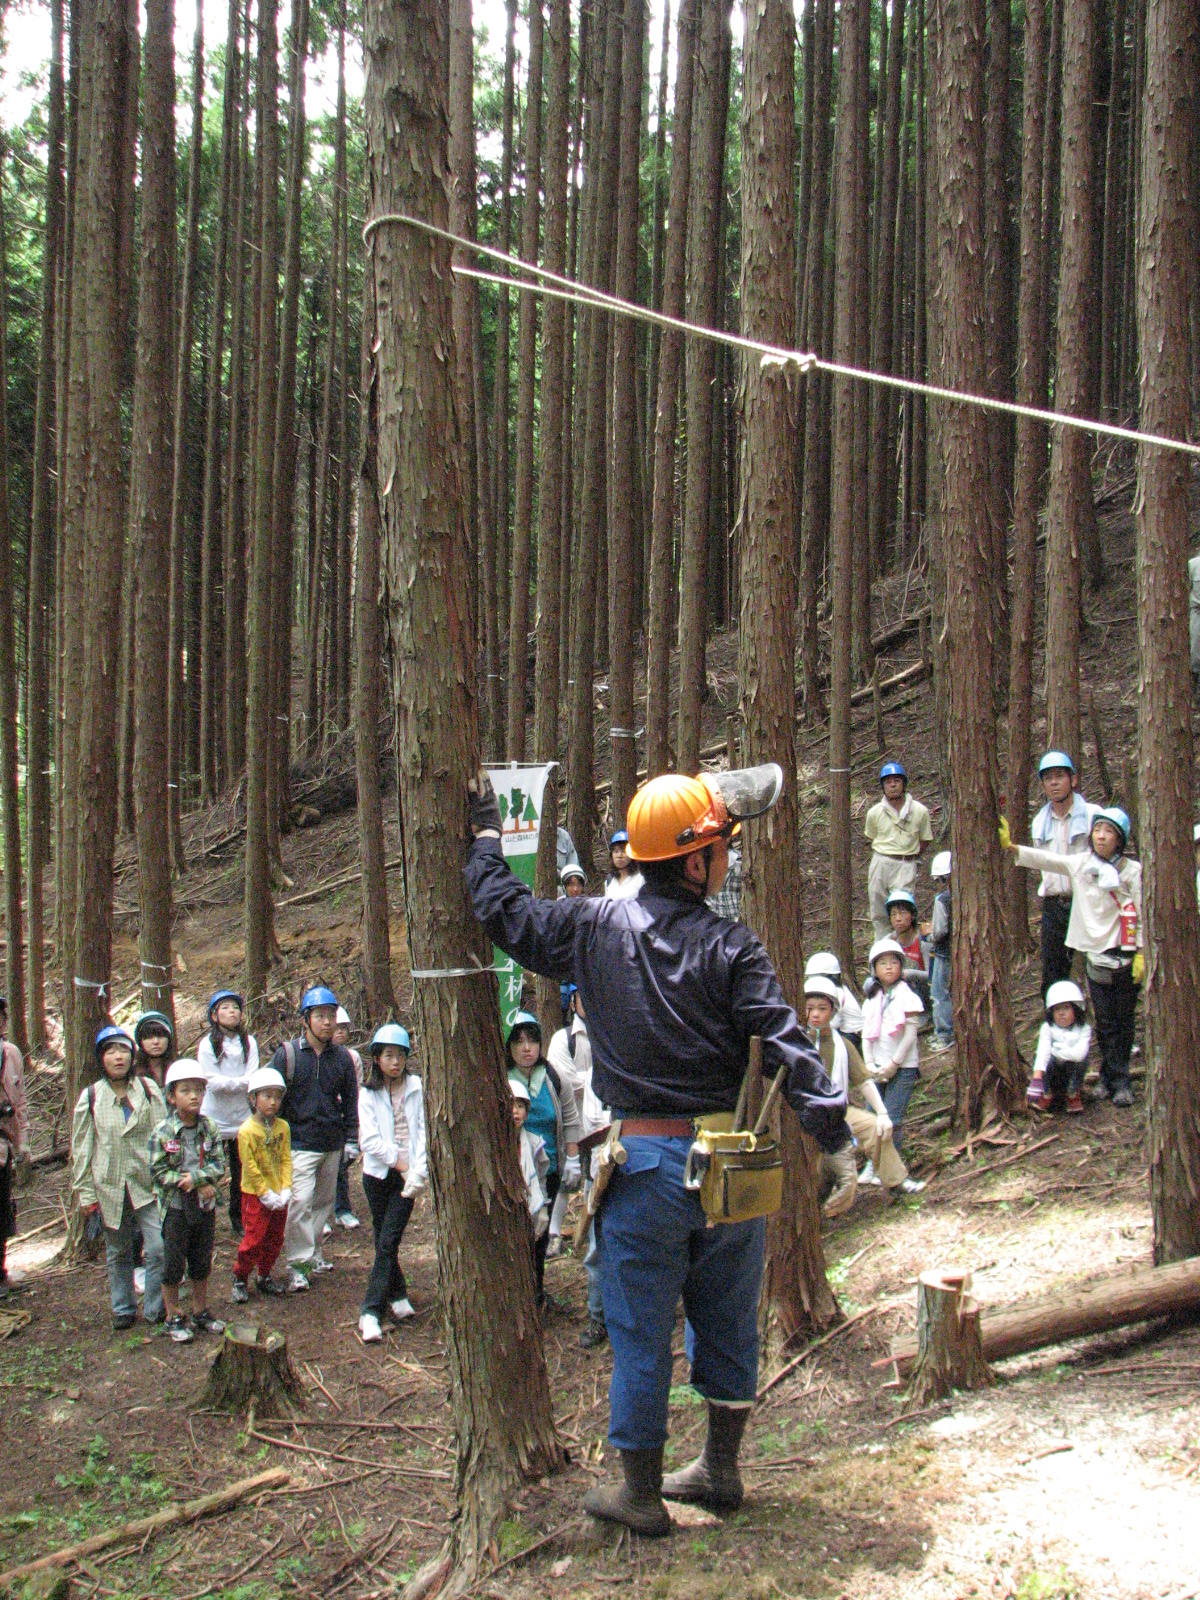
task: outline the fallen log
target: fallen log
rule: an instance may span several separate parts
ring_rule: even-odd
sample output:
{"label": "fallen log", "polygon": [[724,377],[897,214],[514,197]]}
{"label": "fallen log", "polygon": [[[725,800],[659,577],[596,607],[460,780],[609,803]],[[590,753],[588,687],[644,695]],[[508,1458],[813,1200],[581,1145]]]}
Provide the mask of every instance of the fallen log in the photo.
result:
{"label": "fallen log", "polygon": [[84,1540],[0,1573],[0,1589],[8,1588],[17,1579],[33,1573],[64,1565],[120,1544],[148,1540],[153,1534],[171,1526],[190,1523],[225,1511],[260,1492],[280,1487],[289,1481],[290,1475],[285,1468],[273,1468],[188,1502],[174,1502],[154,1514],[96,1534]]}
{"label": "fallen log", "polygon": [[[1070,1340],[1114,1330],[1135,1323],[1182,1312],[1200,1310],[1200,1256],[1162,1267],[1146,1268],[1085,1282],[1078,1287],[981,1312],[980,1337],[983,1358],[990,1363]],[[901,1379],[909,1374],[919,1354],[916,1341],[907,1340],[894,1344],[890,1357]]]}

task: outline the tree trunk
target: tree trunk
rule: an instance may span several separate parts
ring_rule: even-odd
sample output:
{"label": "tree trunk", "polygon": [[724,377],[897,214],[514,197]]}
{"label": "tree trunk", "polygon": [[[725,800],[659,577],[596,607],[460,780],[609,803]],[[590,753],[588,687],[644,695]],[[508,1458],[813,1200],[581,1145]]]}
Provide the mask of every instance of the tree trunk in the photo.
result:
{"label": "tree trunk", "polygon": [[249,388],[243,355],[247,282],[251,275],[250,170],[246,111],[250,102],[251,76],[250,0],[244,0],[241,34],[245,42],[245,98],[239,117],[239,170],[230,345],[230,390],[225,512],[223,526],[224,628],[224,688],[226,780],[231,788],[237,781],[245,765],[246,702],[246,645],[245,474],[248,456],[246,447]]}
{"label": "tree trunk", "polygon": [[[639,620],[635,607],[635,550],[641,539],[641,498],[638,491],[636,373],[638,325],[628,317],[618,317],[613,326],[613,371],[612,518],[609,531],[609,588],[610,688],[613,819],[623,827],[626,808],[637,785],[637,754],[633,683],[635,640]],[[647,10],[645,0],[624,0],[624,33],[622,61],[615,292],[622,300],[637,301],[639,201],[639,139]]]}
{"label": "tree trunk", "polygon": [[[575,381],[576,323],[574,305],[564,302],[563,371],[559,619],[560,630],[559,653],[560,697],[565,706],[569,704],[568,694],[571,656],[572,562],[574,521],[575,403]],[[585,93],[590,74],[589,64],[595,32],[587,8],[581,10],[578,40],[578,62],[571,140],[569,200],[568,200],[565,274],[577,282],[579,275],[580,233],[580,186],[573,176],[581,171]],[[584,323],[581,315],[578,325],[582,331]]]}
{"label": "tree trunk", "polygon": [[[666,151],[667,139],[667,104],[671,9],[670,0],[664,0],[656,104],[656,125],[653,162],[650,273],[650,303],[654,310],[661,311],[663,300],[663,271],[665,252],[665,230],[668,195]],[[644,430],[650,458],[647,463],[649,499],[653,491],[653,457],[655,446],[654,432],[658,390],[658,376],[662,331],[658,325],[652,325],[647,334],[646,383]],[[649,588],[649,562],[647,558],[646,584]]]}
{"label": "tree trunk", "polygon": [[[905,0],[893,0],[889,39],[889,53],[886,86],[886,114],[883,120],[882,159],[879,183],[880,210],[875,220],[879,246],[873,257],[872,300],[875,312],[871,327],[874,371],[888,371],[892,368],[893,316],[892,284],[895,241],[895,220],[899,183],[900,99],[904,44]],[[895,391],[874,385],[869,393],[871,419],[869,483],[871,571],[876,574],[882,570],[887,531],[894,509],[887,498],[889,456],[892,442],[892,424],[896,409]]]}
{"label": "tree trunk", "polygon": [[161,1010],[174,1019],[171,946],[172,899],[168,807],[168,739],[167,735],[173,422],[173,340],[175,228],[174,0],[152,0],[147,12],[142,150],[141,251],[133,425],[130,540],[137,572],[135,676],[138,735],[135,751],[136,818],[140,909],[139,950],[142,967],[142,1010]]}
{"label": "tree trunk", "polygon": [[[650,777],[664,772],[671,766],[669,661],[674,629],[674,550],[676,448],[683,335],[668,328],[662,332],[659,357],[654,456],[654,473],[649,592],[647,692],[647,764]],[[691,162],[691,143],[698,0],[680,0],[677,24],[675,94],[662,310],[666,315],[680,320],[684,313],[685,266]]]}
{"label": "tree trunk", "polygon": [[[875,573],[869,541],[869,422],[870,386],[861,382],[854,387],[853,517],[854,535],[852,610],[853,670],[860,684],[870,681],[874,659],[871,641],[871,593]],[[869,73],[871,33],[869,6],[859,14],[862,33],[861,58],[865,64],[864,89],[858,102],[856,141],[859,154],[860,178],[857,192],[856,237],[853,296],[856,306],[865,306],[871,299],[870,282],[870,84]],[[854,363],[860,370],[870,367],[870,316],[855,316]]]}
{"label": "tree trunk", "polygon": [[51,39],[47,125],[47,165],[38,367],[33,453],[28,573],[27,656],[26,833],[28,949],[27,1042],[30,1049],[39,1050],[45,1039],[44,924],[43,875],[49,858],[51,719],[56,703],[51,694],[50,651],[54,645],[48,612],[53,592],[59,486],[53,474],[54,430],[65,431],[65,417],[56,401],[56,344],[66,333],[57,317],[59,280],[63,270],[64,195],[63,190],[64,96],[62,45],[63,0],[51,0]]}
{"label": "tree trunk", "polygon": [[[379,476],[396,490],[382,500],[385,591],[395,663],[399,791],[410,965],[418,970],[459,964],[466,950],[484,949],[460,876],[468,841],[464,795],[468,778],[478,767],[473,632],[464,625],[471,571],[457,441],[449,248],[442,242],[385,223],[371,238],[368,270],[374,277],[378,326]],[[495,991],[489,979],[448,986],[424,980],[417,983],[415,1009],[423,1046],[442,1299],[447,1319],[450,1398],[458,1430],[459,1517],[445,1549],[410,1586],[409,1594],[462,1593],[474,1583],[519,1482],[557,1468],[564,1457],[555,1432],[534,1293],[527,1220],[500,1053]],[[369,0],[364,26],[369,214],[405,212],[446,228],[447,18],[435,0]]]}
{"label": "tree trunk", "polygon": [[[1010,611],[1009,730],[1006,806],[1014,840],[1028,839],[1028,795],[1032,755],[1032,684],[1037,558],[1038,514],[1046,452],[1046,427],[1028,416],[1018,418],[1014,485],[1012,593]],[[1024,407],[1045,407],[1047,379],[1047,321],[1044,297],[1042,207],[1047,65],[1046,0],[1031,0],[1027,7],[1024,43],[1024,83],[1017,354],[1017,399]],[[1024,950],[1028,940],[1027,872],[1012,866],[1007,870],[1010,937],[1015,955]]]}
{"label": "tree trunk", "polygon": [[265,995],[274,938],[269,859],[269,771],[273,750],[271,720],[271,631],[278,625],[272,602],[273,565],[271,507],[274,450],[275,384],[278,354],[275,302],[278,260],[277,0],[261,0],[258,21],[258,102],[260,193],[260,272],[257,314],[257,365],[256,446],[254,467],[252,592],[248,635],[250,641],[247,710],[247,824],[245,854],[245,993],[252,1004]]}
{"label": "tree trunk", "polygon": [[[986,77],[984,206],[985,328],[986,392],[1002,399],[1012,399],[1012,319],[1010,246],[1011,212],[1008,189],[1011,20],[1011,0],[987,0],[988,39]],[[1007,581],[1007,538],[1013,470],[1013,419],[1004,413],[988,413],[987,513],[991,544],[988,578],[991,587],[994,633],[993,662],[998,690],[1002,689],[1007,676],[1009,649]]]}
{"label": "tree trunk", "polygon": [[[746,361],[743,378],[744,453],[742,466],[739,678],[744,760],[750,765],[778,761],[784,773],[783,791],[769,819],[745,829],[744,917],[769,950],[788,1001],[800,1004],[803,990],[802,928],[794,726],[795,508],[795,381],[787,369]],[[743,51],[740,304],[743,336],[789,347],[794,338],[793,15],[790,0],[763,0],[746,11]],[[785,1341],[807,1328],[823,1328],[833,1320],[837,1308],[826,1279],[817,1198],[818,1153],[789,1109],[780,1114],[785,1167],[783,1205],[769,1223],[764,1304]]]}
{"label": "tree trunk", "polygon": [[918,1279],[917,1298],[918,1354],[905,1397],[907,1409],[918,1410],[939,1401],[955,1390],[968,1391],[994,1386],[995,1380],[986,1362],[981,1339],[981,1309],[974,1297],[967,1293],[971,1283],[971,1272],[958,1268],[925,1270]]}
{"label": "tree trunk", "polygon": [[341,362],[339,376],[339,420],[336,519],[336,538],[338,554],[338,633],[340,648],[337,677],[338,705],[337,726],[342,729],[348,726],[352,659],[351,652],[351,555],[349,518],[350,400],[349,377],[349,244],[346,124],[344,118],[341,125],[342,173],[339,309]]}
{"label": "tree trunk", "polygon": [[[1096,0],[1073,0],[1064,7],[1061,184],[1062,225],[1056,350],[1055,403],[1057,410],[1080,417],[1087,415],[1092,262],[1093,112],[1092,62],[1094,50]],[[1057,429],[1053,434],[1047,512],[1046,607],[1046,698],[1047,736],[1050,746],[1067,751],[1078,765],[1082,757],[1079,669],[1082,557],[1085,541],[1085,520],[1094,517],[1088,436],[1078,429]]]}
{"label": "tree trunk", "polygon": [[199,241],[199,219],[203,114],[204,62],[203,7],[197,8],[192,63],[192,108],[184,255],[180,289],[179,334],[176,354],[171,531],[171,566],[168,743],[169,754],[168,805],[172,861],[177,874],[187,870],[181,824],[185,729],[185,688],[183,674],[184,636],[187,620],[185,581],[185,549],[190,500],[187,468],[195,290]]}
{"label": "tree trunk", "polygon": [[1118,282],[1118,246],[1124,209],[1120,205],[1118,196],[1122,127],[1122,108],[1125,50],[1126,0],[1113,0],[1111,64],[1107,113],[1101,263],[1100,370],[1100,404],[1102,415],[1111,419],[1117,415],[1116,378],[1116,358],[1119,353],[1116,325]]}
{"label": "tree trunk", "polygon": [[[526,694],[528,658],[530,567],[533,504],[535,387],[538,313],[537,298],[530,292],[521,292],[518,304],[518,379],[514,524],[511,574],[507,724],[507,759],[523,763],[526,749]],[[529,0],[530,57],[525,120],[525,189],[522,209],[521,258],[532,265],[537,263],[540,218],[542,87],[544,25],[540,0]]]}
{"label": "tree trunk", "polygon": [[[511,308],[509,289],[502,287],[498,290],[493,391],[493,482],[495,494],[495,570],[499,675],[490,681],[489,733],[494,757],[499,759],[506,745],[506,684],[510,667],[508,644],[511,624],[509,572],[510,542],[510,448],[509,435]],[[514,155],[515,81],[515,29],[518,0],[506,0],[506,36],[502,122],[501,220],[500,248],[507,256],[512,243],[512,198]]]}
{"label": "tree trunk", "polygon": [[[699,770],[702,705],[706,689],[707,579],[711,476],[715,345],[708,339],[691,339],[686,348],[687,453],[679,626],[680,682],[675,764],[680,771],[693,774]],[[709,328],[716,324],[719,239],[723,206],[724,148],[728,103],[728,77],[724,38],[729,29],[730,0],[700,0],[688,245],[687,320]]]}
{"label": "tree trunk", "polygon": [[200,769],[202,801],[211,801],[221,788],[217,759],[219,744],[217,705],[221,683],[223,605],[219,604],[221,491],[221,383],[224,361],[224,329],[234,171],[238,153],[238,122],[241,104],[239,32],[240,16],[239,0],[230,0],[227,27],[221,153],[212,295],[212,331],[210,340],[203,472],[201,610],[202,663],[201,668],[201,756]]}
{"label": "tree trunk", "polygon": [[[1138,770],[1145,926],[1147,1079],[1150,1087],[1149,1152],[1155,1262],[1160,1263],[1200,1254],[1200,1136],[1195,1115],[1200,1088],[1196,1041],[1200,1034],[1200,930],[1190,846],[1194,765],[1191,731],[1191,688],[1185,633],[1188,608],[1186,574],[1190,528],[1188,459],[1179,453],[1140,446],[1137,498],[1137,594],[1139,623]],[[1138,304],[1142,428],[1185,440],[1191,418],[1188,332],[1189,234],[1190,123],[1195,114],[1195,14],[1185,0],[1149,0],[1146,13],[1144,118],[1138,248]]]}
{"label": "tree trunk", "polygon": [[[845,970],[854,971],[850,827],[851,757],[851,669],[854,530],[854,454],[855,386],[850,380],[835,377],[832,388],[833,418],[832,503],[830,525],[831,651],[829,733],[830,801],[830,939]],[[856,275],[859,187],[865,180],[859,157],[859,99],[867,93],[868,62],[861,49],[861,11],[867,0],[843,0],[840,17],[839,90],[834,178],[837,196],[833,355],[836,362],[853,364],[856,350]]]}
{"label": "tree trunk", "polygon": [[[987,519],[988,417],[978,408],[949,404],[941,408],[937,428],[942,450],[942,543],[945,565],[945,655],[949,692],[949,770],[953,774],[952,809],[956,1121],[972,1129],[980,1127],[985,1109],[995,1105],[1006,1115],[1023,1102],[1024,1078],[1017,1053],[1009,995],[992,729],[994,623],[988,581],[992,558]],[[984,0],[940,0],[934,31],[936,95],[933,100],[938,172],[938,297],[940,308],[940,383],[965,390],[984,362],[983,182]]]}

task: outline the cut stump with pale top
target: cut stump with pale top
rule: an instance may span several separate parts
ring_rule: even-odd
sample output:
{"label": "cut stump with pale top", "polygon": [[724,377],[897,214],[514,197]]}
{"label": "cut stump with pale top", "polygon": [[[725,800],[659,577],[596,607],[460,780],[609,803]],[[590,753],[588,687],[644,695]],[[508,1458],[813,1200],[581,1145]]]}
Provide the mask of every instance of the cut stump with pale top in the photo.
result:
{"label": "cut stump with pale top", "polygon": [[211,1366],[202,1403],[217,1409],[239,1413],[251,1412],[258,1418],[291,1416],[297,1407],[305,1403],[303,1389],[288,1356],[286,1336],[249,1323],[233,1323],[227,1327]]}
{"label": "cut stump with pale top", "polygon": [[995,1380],[984,1355],[980,1332],[980,1306],[968,1292],[972,1278],[969,1268],[928,1269],[919,1276],[917,1292],[917,1319],[918,1353],[905,1398],[906,1410],[920,1409],[945,1397],[951,1390],[974,1390],[992,1386]]}

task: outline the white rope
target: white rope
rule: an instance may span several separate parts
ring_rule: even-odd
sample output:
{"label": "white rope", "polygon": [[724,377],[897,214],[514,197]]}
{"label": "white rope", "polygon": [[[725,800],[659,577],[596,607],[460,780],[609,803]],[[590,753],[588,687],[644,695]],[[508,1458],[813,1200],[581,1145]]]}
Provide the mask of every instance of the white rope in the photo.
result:
{"label": "white rope", "polygon": [[369,243],[372,233],[383,224],[400,224],[444,240],[453,245],[546,281],[535,283],[452,263],[453,272],[473,279],[617,314],[687,335],[707,339],[759,356],[763,366],[796,365],[803,373],[815,370],[857,381],[1032,420],[1200,457],[1200,444],[1093,419],[1082,418],[997,397],[982,395],[832,361],[812,352],[773,345],[724,330],[709,328],[658,312],[607,293],[403,213],[388,213],[372,218],[363,229],[364,244]]}

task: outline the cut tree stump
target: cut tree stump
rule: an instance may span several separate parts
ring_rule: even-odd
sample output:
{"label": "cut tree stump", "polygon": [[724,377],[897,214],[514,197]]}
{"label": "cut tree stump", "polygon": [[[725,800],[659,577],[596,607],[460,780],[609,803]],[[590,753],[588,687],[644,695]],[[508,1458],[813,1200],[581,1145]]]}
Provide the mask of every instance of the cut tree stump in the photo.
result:
{"label": "cut tree stump", "polygon": [[[1047,1346],[1112,1330],[1157,1317],[1200,1310],[1200,1257],[1193,1257],[1161,1268],[1143,1268],[1086,1282],[1074,1288],[1031,1299],[1011,1307],[988,1310],[981,1318],[980,1332],[983,1357],[991,1363]],[[910,1340],[894,1344],[891,1355],[899,1377],[903,1378],[919,1359],[919,1347]]]}
{"label": "cut tree stump", "polygon": [[918,1354],[905,1398],[906,1409],[922,1409],[954,1390],[974,1390],[990,1386],[995,1382],[984,1355],[980,1335],[980,1307],[968,1292],[972,1274],[965,1268],[929,1269],[919,1276],[917,1292]]}
{"label": "cut tree stump", "polygon": [[202,1404],[221,1410],[252,1413],[256,1418],[289,1417],[306,1401],[302,1387],[289,1359],[286,1336],[251,1324],[235,1323],[227,1327],[211,1366]]}

